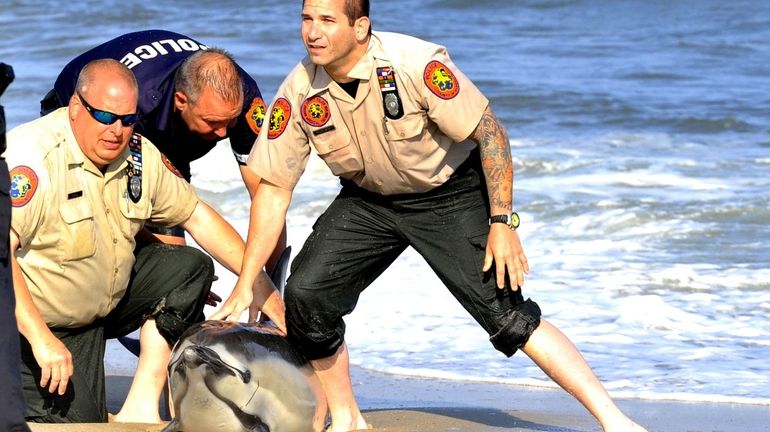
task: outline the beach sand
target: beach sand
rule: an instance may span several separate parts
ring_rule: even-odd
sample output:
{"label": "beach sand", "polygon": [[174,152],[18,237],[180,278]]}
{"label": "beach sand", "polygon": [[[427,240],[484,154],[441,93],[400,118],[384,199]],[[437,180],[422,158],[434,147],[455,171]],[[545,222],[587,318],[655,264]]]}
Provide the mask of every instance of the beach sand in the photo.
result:
{"label": "beach sand", "polygon": [[[412,378],[370,372],[354,367],[351,373],[357,397],[366,419],[378,431],[401,432],[465,431],[470,432],[504,431],[572,432],[601,431],[600,427],[581,405],[562,390],[495,384]],[[757,432],[770,430],[770,407],[740,404],[692,403],[683,402],[618,399],[617,403],[628,415],[652,432]],[[163,426],[113,424],[48,425],[30,424],[33,432],[159,432]],[[111,376],[107,378],[108,408],[112,413],[118,410],[130,384],[131,377]]]}

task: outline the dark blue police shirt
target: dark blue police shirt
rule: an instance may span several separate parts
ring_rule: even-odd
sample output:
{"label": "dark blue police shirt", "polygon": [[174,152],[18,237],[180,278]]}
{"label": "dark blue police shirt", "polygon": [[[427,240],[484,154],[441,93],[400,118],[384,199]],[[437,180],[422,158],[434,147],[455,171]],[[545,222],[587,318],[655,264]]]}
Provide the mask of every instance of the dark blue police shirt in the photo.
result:
{"label": "dark blue police shirt", "polygon": [[[150,139],[186,178],[190,181],[190,162],[201,157],[213,149],[217,141],[208,141],[192,134],[174,108],[174,82],[176,71],[183,61],[195,52],[208,47],[185,35],[163,30],[148,30],[125,34],[96,47],[80,55],[67,64],[58,77],[51,92],[41,101],[41,114],[46,114],[57,108],[67,105],[73,93],[79,72],[90,61],[102,58],[116,59],[130,68],[135,75],[139,86],[138,110],[143,116],[134,130]],[[264,118],[265,104],[255,80],[239,66],[238,68],[244,80],[244,106],[235,126],[227,130],[233,152],[239,164],[244,165]]]}

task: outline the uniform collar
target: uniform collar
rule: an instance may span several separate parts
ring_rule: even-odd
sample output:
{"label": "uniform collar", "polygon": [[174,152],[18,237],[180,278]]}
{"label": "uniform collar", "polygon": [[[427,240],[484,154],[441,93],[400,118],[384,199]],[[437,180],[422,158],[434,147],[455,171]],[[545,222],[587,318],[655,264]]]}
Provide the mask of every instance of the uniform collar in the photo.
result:
{"label": "uniform collar", "polygon": [[333,81],[324,68],[316,65],[311,62],[307,56],[302,62],[308,71],[310,78],[310,88],[307,97],[309,97],[326,91]]}
{"label": "uniform collar", "polygon": [[382,42],[380,38],[381,32],[373,32],[370,41],[369,46],[368,53],[373,59],[382,60],[386,62],[390,62],[391,60],[384,48]]}
{"label": "uniform collar", "polygon": [[[347,75],[350,79],[365,81],[372,79],[372,75],[375,68],[377,59],[385,59],[386,55],[382,47],[382,44],[375,31],[370,38],[368,47],[366,52]],[[303,63],[310,73],[310,88],[307,98],[327,90],[331,86],[334,81],[323,67],[315,65],[309,60],[309,56],[304,58]]]}
{"label": "uniform collar", "polygon": [[348,74],[348,77],[354,79],[367,80],[371,79],[372,71],[374,66],[375,58],[374,54],[378,52],[378,47],[379,45],[375,39],[374,35],[372,35],[369,40],[367,51]]}

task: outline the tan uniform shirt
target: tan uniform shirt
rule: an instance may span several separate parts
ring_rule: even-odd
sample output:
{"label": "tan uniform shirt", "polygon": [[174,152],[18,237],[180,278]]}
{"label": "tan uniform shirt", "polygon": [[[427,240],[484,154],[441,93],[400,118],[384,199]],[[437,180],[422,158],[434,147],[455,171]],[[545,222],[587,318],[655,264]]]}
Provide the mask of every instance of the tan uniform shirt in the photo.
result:
{"label": "tan uniform shirt", "polygon": [[199,199],[188,183],[171,171],[172,167],[165,164],[159,151],[148,140],[142,139],[142,196],[136,204],[127,195],[127,169],[130,153],[128,149],[102,173],[82,152],[73,134],[66,106],[46,116],[13,129],[7,134],[8,148],[5,154],[11,172],[12,226],[20,241],[17,259],[35,304],[50,327],[73,328],[88,324],[110,312],[125,293],[134,261],[135,235],[147,220],[159,225],[173,226],[188,220]]}
{"label": "tan uniform shirt", "polygon": [[[307,58],[297,66],[281,85],[270,108],[270,124],[263,128],[249,157],[248,164],[259,176],[283,188],[293,189],[304,170],[312,147],[336,175],[353,181],[365,189],[387,195],[393,194],[423,192],[443,184],[468,155],[476,144],[466,140],[477,126],[489,101],[456,67],[443,47],[401,34],[375,32],[371,38],[367,53],[347,76],[360,80],[355,99],[334,82],[322,67],[313,65]],[[392,85],[391,81],[395,82],[403,115],[392,118],[387,115],[383,101]]]}

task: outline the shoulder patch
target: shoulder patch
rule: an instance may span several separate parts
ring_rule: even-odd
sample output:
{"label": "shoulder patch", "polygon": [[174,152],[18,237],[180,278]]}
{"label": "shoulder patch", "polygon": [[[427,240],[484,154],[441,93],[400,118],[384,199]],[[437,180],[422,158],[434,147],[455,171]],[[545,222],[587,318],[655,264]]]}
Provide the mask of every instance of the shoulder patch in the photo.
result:
{"label": "shoulder patch", "polygon": [[301,108],[301,113],[303,120],[311,126],[316,127],[320,127],[326,124],[329,120],[331,116],[329,104],[322,96],[314,96],[303,101]]}
{"label": "shoulder patch", "polygon": [[17,166],[10,171],[10,182],[11,180],[10,192],[11,202],[13,207],[22,207],[30,202],[38,187],[38,178],[35,172],[30,167],[24,166]]}
{"label": "shoulder patch", "polygon": [[275,101],[272,109],[269,122],[268,139],[277,139],[285,130],[291,117],[291,106],[288,100],[284,98],[280,98]]}
{"label": "shoulder patch", "polygon": [[248,110],[245,114],[245,118],[248,124],[254,133],[258,135],[264,123],[264,120],[266,116],[267,107],[264,101],[261,97],[255,97],[252,102]]}
{"label": "shoulder patch", "polygon": [[437,96],[446,100],[454,98],[459,93],[460,89],[458,80],[450,69],[442,63],[434,60],[427,64],[423,75],[425,83],[431,91]]}
{"label": "shoulder patch", "polygon": [[173,174],[180,178],[183,178],[183,176],[173,164],[165,155],[165,154],[161,153],[161,159],[166,168],[170,170]]}

